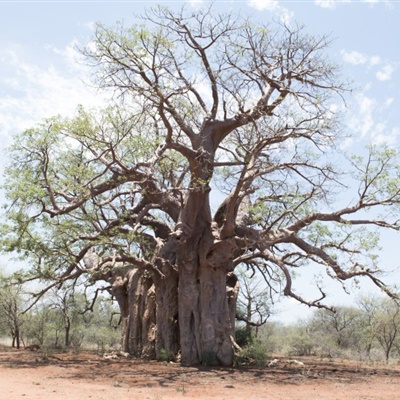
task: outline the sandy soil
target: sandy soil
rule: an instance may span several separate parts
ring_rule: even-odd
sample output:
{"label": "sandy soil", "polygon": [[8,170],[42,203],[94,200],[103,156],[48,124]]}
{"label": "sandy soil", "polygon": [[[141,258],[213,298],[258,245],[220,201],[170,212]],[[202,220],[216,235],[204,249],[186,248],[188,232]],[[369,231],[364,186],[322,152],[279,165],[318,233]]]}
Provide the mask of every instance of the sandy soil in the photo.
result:
{"label": "sandy soil", "polygon": [[5,348],[0,348],[0,400],[28,399],[33,400],[67,400],[90,399],[103,400],[147,399],[151,400],[194,399],[237,400],[235,399],[308,400],[322,399],[327,400],[393,400],[400,399],[400,366],[370,365],[353,362],[335,362],[327,360],[301,359],[305,366],[287,363],[287,358],[283,358],[274,366],[266,369],[246,368],[183,368],[179,364],[167,363],[145,362],[121,357],[115,360],[106,360],[97,355],[87,353],[75,354],[55,354],[44,361],[41,351],[35,352]]}

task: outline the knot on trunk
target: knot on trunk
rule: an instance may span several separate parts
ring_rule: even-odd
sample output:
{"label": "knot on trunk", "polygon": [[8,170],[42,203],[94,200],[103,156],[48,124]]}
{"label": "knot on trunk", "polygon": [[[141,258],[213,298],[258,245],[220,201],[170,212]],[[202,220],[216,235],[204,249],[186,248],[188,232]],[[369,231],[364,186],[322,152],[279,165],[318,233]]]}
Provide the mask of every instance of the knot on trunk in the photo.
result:
{"label": "knot on trunk", "polygon": [[179,243],[186,243],[192,232],[192,231],[191,227],[187,224],[183,222],[179,222],[176,226],[176,227],[175,231],[170,235]]}
{"label": "knot on trunk", "polygon": [[233,271],[233,259],[237,257],[241,252],[241,248],[234,237],[229,239],[225,239],[214,243],[207,255],[206,258],[211,267],[218,269],[224,269],[228,271]]}

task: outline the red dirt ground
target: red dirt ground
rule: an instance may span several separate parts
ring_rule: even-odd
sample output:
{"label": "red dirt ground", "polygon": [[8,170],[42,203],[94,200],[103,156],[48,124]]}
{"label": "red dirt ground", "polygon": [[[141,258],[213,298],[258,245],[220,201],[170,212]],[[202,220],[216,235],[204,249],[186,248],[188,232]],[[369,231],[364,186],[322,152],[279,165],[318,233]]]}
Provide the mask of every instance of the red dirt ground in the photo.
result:
{"label": "red dirt ground", "polygon": [[104,400],[147,399],[151,400],[196,399],[235,400],[239,399],[304,400],[395,400],[400,399],[400,366],[370,365],[353,362],[335,362],[301,357],[304,366],[288,363],[283,359],[275,366],[263,369],[251,368],[185,368],[173,363],[144,362],[139,360],[120,358],[116,360],[105,360],[101,357],[90,353],[70,354],[54,354],[45,361],[41,352],[33,352],[25,350],[14,350],[2,347],[0,351],[0,400],[28,399],[33,400],[76,400],[87,399]]}

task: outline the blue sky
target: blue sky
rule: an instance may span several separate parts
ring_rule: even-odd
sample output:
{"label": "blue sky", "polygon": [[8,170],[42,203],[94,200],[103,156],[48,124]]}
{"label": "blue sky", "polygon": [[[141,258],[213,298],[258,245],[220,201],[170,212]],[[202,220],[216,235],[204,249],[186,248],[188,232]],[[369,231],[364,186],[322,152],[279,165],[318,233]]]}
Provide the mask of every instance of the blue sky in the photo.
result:
{"label": "blue sky", "polygon": [[[89,41],[92,33],[93,22],[98,21],[111,25],[120,19],[128,23],[135,20],[133,13],[140,13],[148,6],[163,2],[124,1],[102,2],[78,1],[50,2],[20,1],[0,2],[0,135],[2,144],[8,143],[13,133],[30,126],[41,118],[58,113],[68,113],[75,109],[76,104],[99,104],[99,98],[82,81],[89,82],[88,70],[76,62],[78,55],[74,46],[82,46]],[[396,121],[399,108],[400,51],[398,42],[399,32],[400,3],[388,1],[335,1],[331,0],[301,1],[254,0],[246,1],[218,1],[214,4],[218,10],[232,9],[248,15],[255,20],[267,22],[272,19],[280,19],[290,23],[298,22],[305,25],[308,32],[315,34],[330,34],[334,41],[329,51],[333,60],[342,66],[343,79],[352,79],[356,90],[350,100],[349,130],[355,135],[353,141],[367,140],[397,142],[400,134],[400,125]],[[174,8],[182,6],[185,2],[164,2]],[[187,2],[189,7],[198,7],[202,1]]]}
{"label": "blue sky", "polygon": [[[102,96],[87,84],[90,80],[88,69],[80,62],[76,46],[82,46],[89,41],[93,32],[93,23],[99,21],[110,25],[122,20],[127,24],[135,21],[134,14],[139,14],[147,7],[162,3],[173,7],[180,7],[186,3],[187,7],[200,7],[203,1],[160,1],[156,2],[146,1],[13,1],[0,1],[0,149],[7,147],[14,134],[33,125],[42,119],[59,113],[66,114],[72,113],[78,104],[99,106],[103,100]],[[289,24],[296,22],[304,24],[309,34],[330,34],[333,41],[328,53],[332,60],[341,66],[343,79],[351,80],[355,89],[351,96],[347,96],[348,108],[345,118],[345,131],[353,136],[342,145],[349,151],[355,151],[369,142],[385,142],[397,147],[400,141],[400,13],[400,3],[395,1],[337,1],[333,0],[287,1],[270,0],[224,1],[215,0],[214,9],[221,11],[230,9],[247,15],[256,21],[282,20]],[[385,268],[392,269],[397,257],[389,251],[383,257]],[[395,239],[387,239],[388,247],[395,247]],[[0,162],[0,169],[5,161],[4,155]]]}

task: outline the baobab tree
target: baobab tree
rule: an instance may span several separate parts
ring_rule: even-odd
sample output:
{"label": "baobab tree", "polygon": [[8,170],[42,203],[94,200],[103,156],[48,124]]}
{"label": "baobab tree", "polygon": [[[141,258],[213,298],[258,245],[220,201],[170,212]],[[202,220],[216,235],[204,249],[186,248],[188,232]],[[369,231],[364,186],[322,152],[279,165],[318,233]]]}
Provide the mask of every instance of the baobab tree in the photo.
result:
{"label": "baobab tree", "polygon": [[324,57],[330,38],[307,35],[302,27],[271,24],[261,26],[235,14],[218,14],[212,9],[176,12],[160,6],[149,10],[141,19],[142,25],[108,27],[98,24],[92,41],[83,51],[99,88],[114,91],[114,102],[102,111],[87,111],[80,107],[73,118],[53,117],[17,136],[9,154],[11,161],[5,175],[8,204],[2,242],[4,251],[18,251],[33,266],[26,279],[37,277],[50,283],[41,293],[68,280],[107,281],[105,288],[115,296],[121,309],[124,350],[140,357],[159,357],[162,351],[173,356],[180,352],[182,363],[232,365],[235,307],[239,284],[234,271],[239,264],[258,269],[267,280],[279,278],[283,294],[310,306],[326,307],[322,287],[317,298],[304,298],[293,288],[291,270],[314,264],[326,269],[328,276],[340,282],[364,276],[391,295],[390,289],[380,280],[372,241],[366,239],[367,227],[399,229],[395,219],[376,219],[371,209],[388,209],[386,215],[393,216],[399,200],[398,171],[395,151],[372,149],[365,163],[362,159],[348,160],[354,171],[355,192],[344,207],[334,208],[335,194],[344,192],[343,177],[335,165],[335,142],[342,140],[335,110],[348,88],[339,79],[337,67]]}

